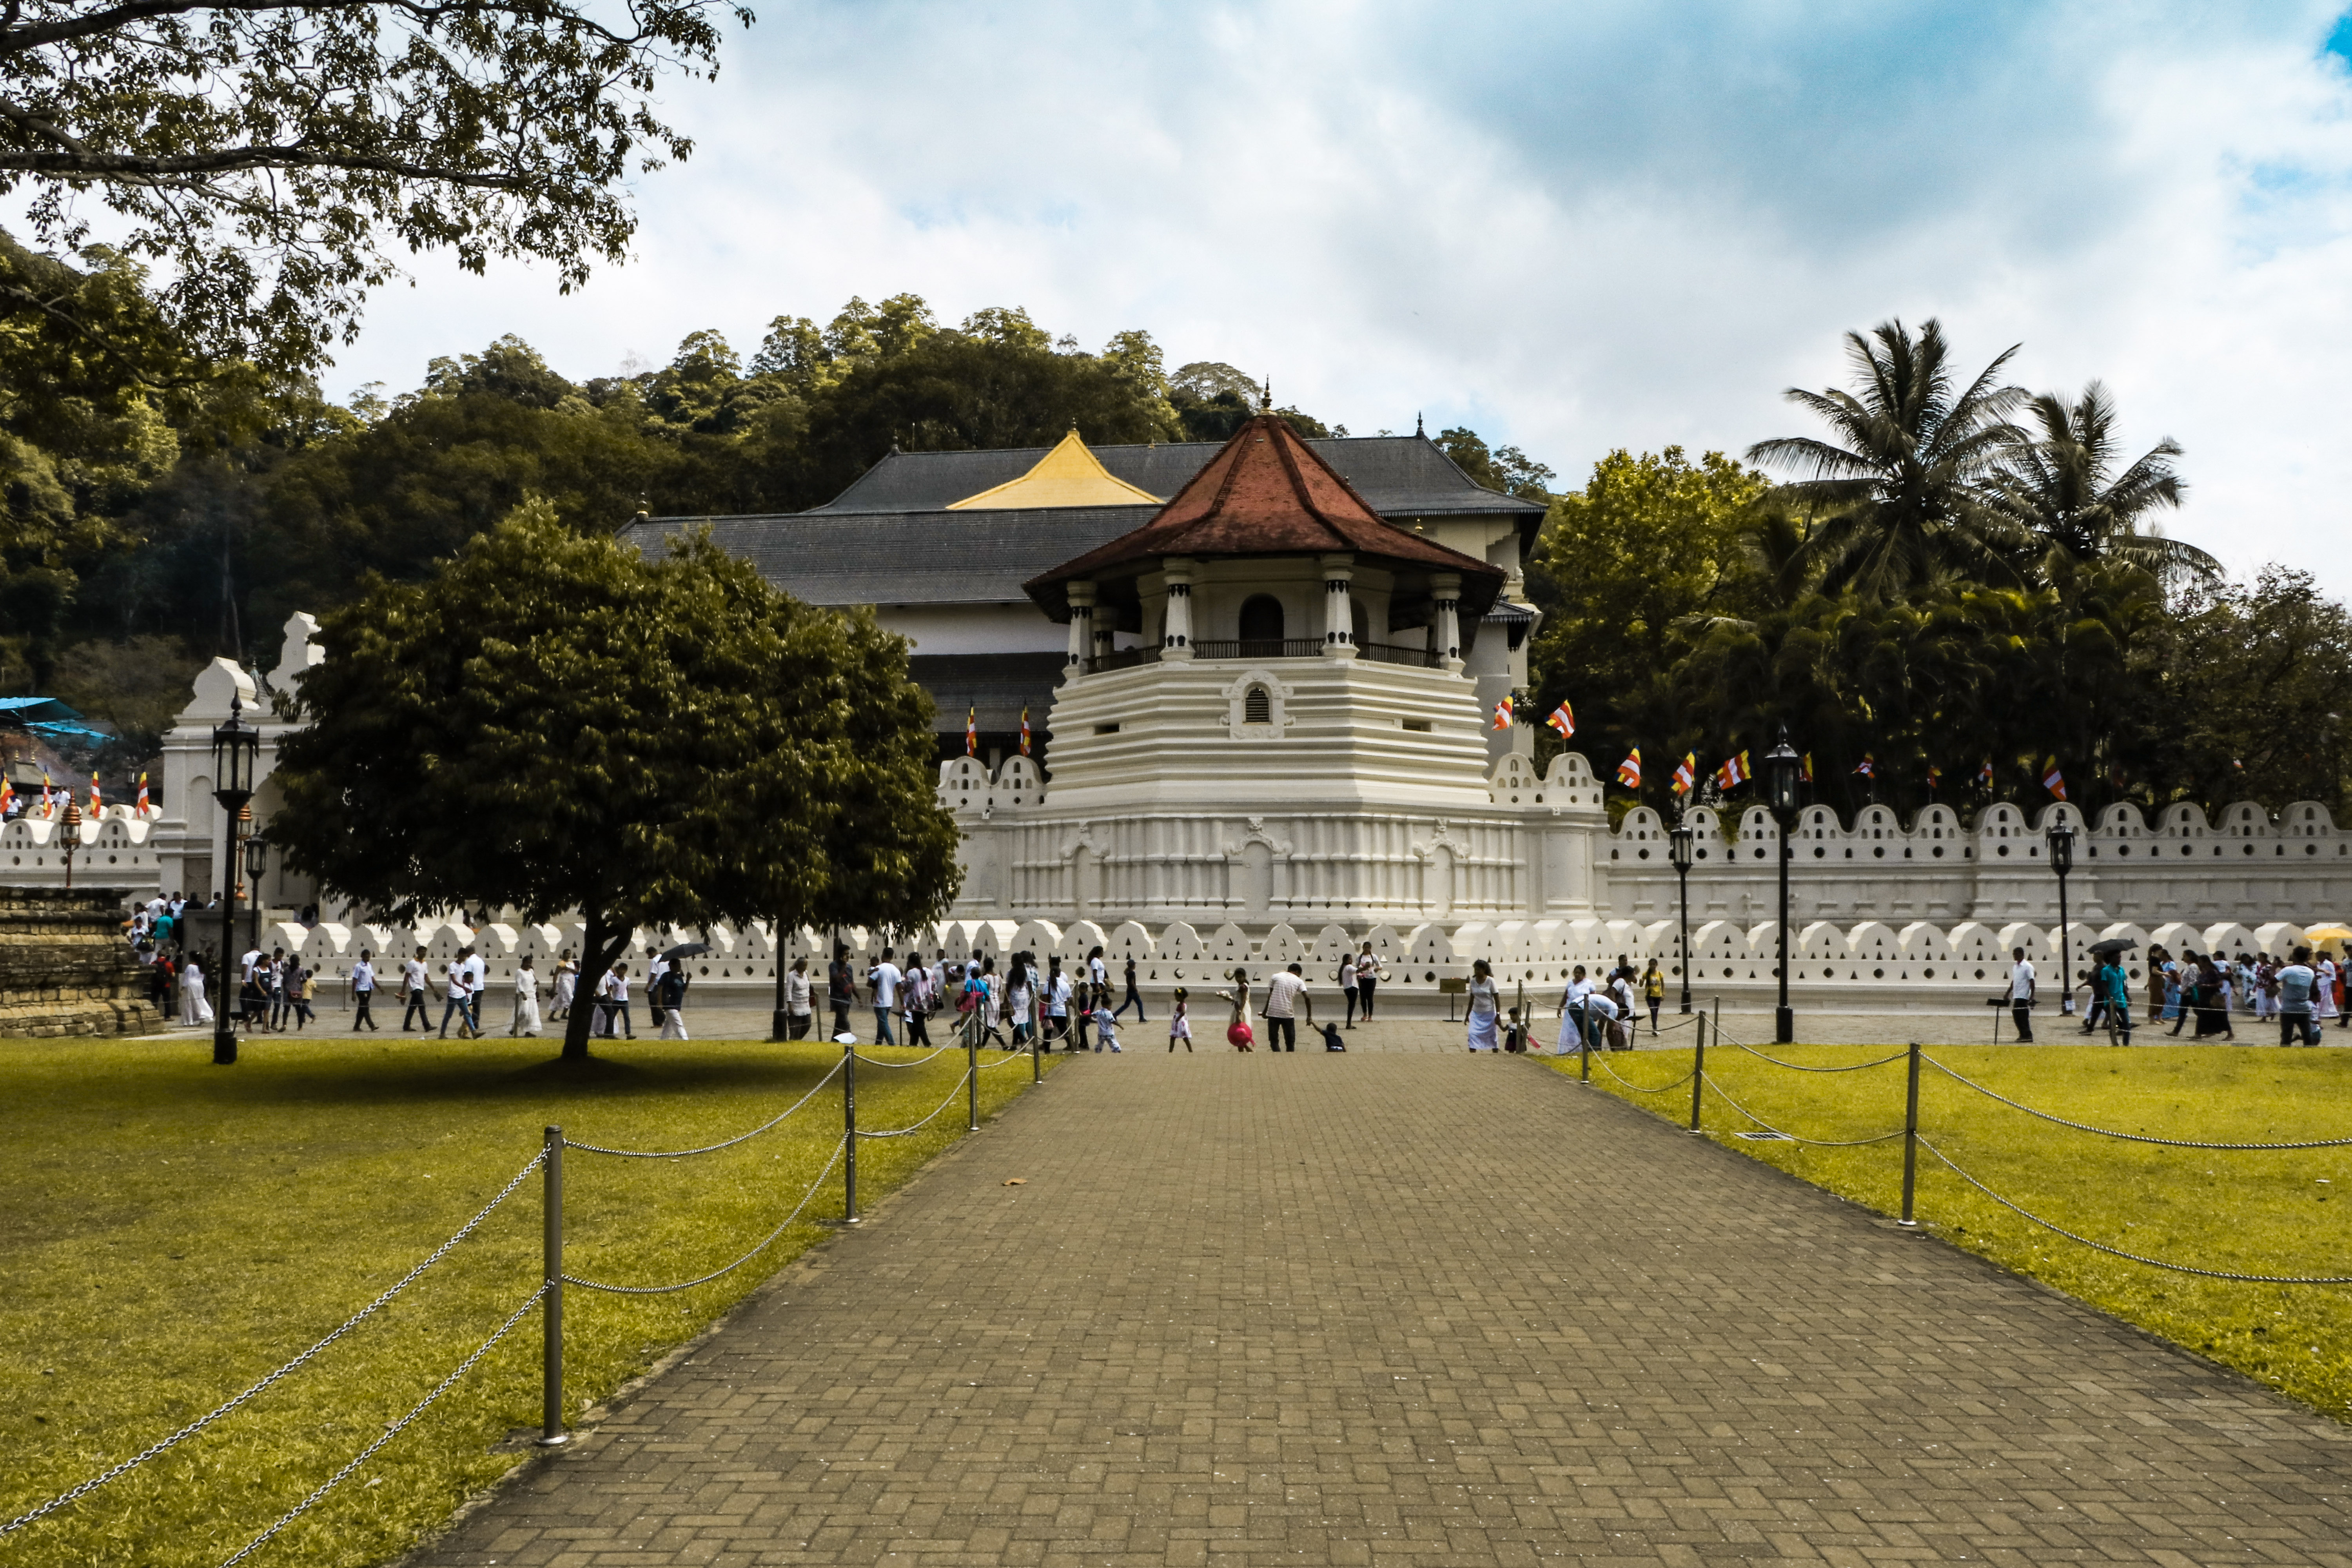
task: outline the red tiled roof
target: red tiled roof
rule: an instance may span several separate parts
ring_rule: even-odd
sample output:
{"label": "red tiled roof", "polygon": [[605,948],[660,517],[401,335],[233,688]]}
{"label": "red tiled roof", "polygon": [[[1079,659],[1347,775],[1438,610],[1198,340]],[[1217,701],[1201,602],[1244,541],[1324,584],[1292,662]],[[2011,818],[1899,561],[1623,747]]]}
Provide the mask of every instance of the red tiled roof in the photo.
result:
{"label": "red tiled roof", "polygon": [[1501,569],[1384,521],[1279,416],[1263,415],[1248,421],[1154,518],[1145,525],[1034,578],[1024,586],[1033,595],[1069,581],[1097,576],[1119,567],[1171,556],[1205,558],[1285,555],[1346,552],[1391,564],[1464,574],[1470,597],[1490,598],[1506,575]]}

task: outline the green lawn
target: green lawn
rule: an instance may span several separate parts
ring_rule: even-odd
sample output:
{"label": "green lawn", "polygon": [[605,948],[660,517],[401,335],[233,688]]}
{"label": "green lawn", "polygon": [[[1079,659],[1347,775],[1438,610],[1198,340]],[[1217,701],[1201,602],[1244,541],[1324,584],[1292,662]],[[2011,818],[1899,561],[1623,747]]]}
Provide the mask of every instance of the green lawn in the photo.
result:
{"label": "green lawn", "polygon": [[[2076,1233],[2143,1256],[2233,1272],[2308,1276],[2352,1276],[2352,1148],[2242,1153],[2161,1148],[2083,1133],[2035,1120],[1922,1068],[1921,1133],[1996,1193]],[[2111,1258],[2032,1225],[1970,1187],[1921,1151],[1916,1211],[1924,1229],[2230,1366],[2340,1419],[2352,1419],[2352,1287],[2268,1285],[2209,1279]],[[2352,1137],[2352,1050],[2177,1047],[1931,1047],[1926,1055],[2021,1103],[2074,1121],[2132,1133],[2221,1142]],[[1725,1101],[1725,1093],[1780,1129],[1818,1140],[1861,1139],[1904,1126],[1905,1065],[1830,1075],[1792,1072],[1717,1044],[1709,1050],[1703,1125],[1719,1142],[1889,1215],[1900,1212],[1902,1141],[1840,1150],[1733,1137],[1757,1126]],[[1650,1089],[1688,1074],[1688,1049],[1594,1057],[1594,1084],[1686,1126],[1690,1089],[1637,1094],[1611,1076]],[[1815,1067],[1867,1061],[1903,1047],[1772,1047],[1774,1056]],[[1580,1067],[1572,1056],[1547,1064],[1573,1077]]]}
{"label": "green lawn", "polygon": [[[598,1059],[577,1068],[552,1060],[552,1041],[422,1041],[388,1033],[379,1038],[250,1040],[235,1069],[209,1066],[209,1038],[0,1044],[0,1521],[142,1449],[312,1342],[438,1246],[532,1157],[550,1121],[583,1142],[660,1149],[706,1143],[756,1125],[791,1104],[839,1059],[836,1046],[599,1041]],[[4,1563],[217,1564],[328,1476],[430,1389],[537,1287],[541,1240],[536,1173],[478,1231],[383,1310],[307,1367],[198,1436],[0,1544]],[[833,1152],[842,1127],[837,1081],[775,1131],[730,1151],[688,1161],[566,1160],[569,1273],[633,1284],[688,1279],[732,1259],[785,1217]],[[533,1312],[437,1405],[250,1562],[361,1565],[394,1555],[520,1458],[501,1442],[538,1420],[539,1319]],[[610,1394],[814,1242],[842,1211],[839,1171],[767,1254],[721,1280],[676,1295],[643,1298],[567,1292],[568,1395],[575,1412]],[[879,1130],[916,1121],[961,1078],[961,1052],[910,1070],[859,1069],[859,1124]],[[860,1143],[861,1207],[904,1182],[928,1157],[965,1136],[962,1097],[919,1135]],[[984,1116],[1029,1086],[1029,1068],[1012,1064],[982,1073]]]}

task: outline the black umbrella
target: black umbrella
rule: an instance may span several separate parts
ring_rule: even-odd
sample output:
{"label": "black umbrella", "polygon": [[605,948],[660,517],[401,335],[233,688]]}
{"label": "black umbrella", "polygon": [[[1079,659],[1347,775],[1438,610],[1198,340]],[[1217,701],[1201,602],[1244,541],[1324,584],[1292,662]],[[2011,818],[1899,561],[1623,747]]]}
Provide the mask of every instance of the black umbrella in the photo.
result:
{"label": "black umbrella", "polygon": [[2136,949],[2138,944],[2135,939],[2118,938],[2106,940],[2092,945],[2088,950],[2090,955],[2101,957],[2112,957]]}
{"label": "black umbrella", "polygon": [[706,942],[696,942],[676,945],[661,954],[660,962],[675,964],[682,957],[703,954],[710,950]]}

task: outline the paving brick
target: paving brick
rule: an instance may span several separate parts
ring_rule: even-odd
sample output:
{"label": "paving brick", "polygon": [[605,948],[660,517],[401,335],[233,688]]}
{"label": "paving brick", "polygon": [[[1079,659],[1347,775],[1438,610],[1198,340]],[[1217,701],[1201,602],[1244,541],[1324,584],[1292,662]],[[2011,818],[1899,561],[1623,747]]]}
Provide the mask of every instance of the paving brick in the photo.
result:
{"label": "paving brick", "polygon": [[784,1273],[706,1347],[419,1555],[434,1567],[817,1563],[1220,1568],[1509,1564],[2305,1563],[2352,1568],[2352,1434],[2134,1331],[1527,1063],[1445,1052],[1399,1028],[1396,1051],[1093,1058],[1066,1068],[881,1207],[870,1224]]}

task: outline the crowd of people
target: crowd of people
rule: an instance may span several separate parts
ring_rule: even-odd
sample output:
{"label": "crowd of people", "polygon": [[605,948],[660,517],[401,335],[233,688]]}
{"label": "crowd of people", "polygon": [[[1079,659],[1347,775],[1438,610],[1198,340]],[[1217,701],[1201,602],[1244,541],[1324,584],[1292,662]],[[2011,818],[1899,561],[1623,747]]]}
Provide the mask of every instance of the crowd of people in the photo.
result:
{"label": "crowd of people", "polygon": [[[2185,947],[2177,956],[2159,943],[2149,949],[2147,968],[2137,1000],[2123,951],[2102,951],[2097,966],[2076,976],[2089,995],[2079,1030],[2087,1035],[2113,1024],[2118,1042],[2128,1045],[2140,1006],[2150,1026],[2170,1026],[2167,1037],[2176,1037],[2193,1024],[2193,1038],[2238,1042],[2235,1019],[2250,1016],[2257,1025],[2276,1023],[2280,1046],[2318,1046],[2329,1023],[2340,1029],[2352,1025],[2346,988],[2352,984],[2352,965],[2324,947],[2296,946],[2287,955],[2202,953]],[[2013,970],[2004,1000],[2012,1013],[2020,1043],[2032,1043],[2032,1010],[2037,998],[2037,973],[2021,947],[2012,951]]]}

